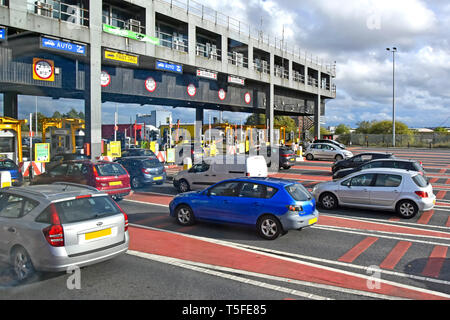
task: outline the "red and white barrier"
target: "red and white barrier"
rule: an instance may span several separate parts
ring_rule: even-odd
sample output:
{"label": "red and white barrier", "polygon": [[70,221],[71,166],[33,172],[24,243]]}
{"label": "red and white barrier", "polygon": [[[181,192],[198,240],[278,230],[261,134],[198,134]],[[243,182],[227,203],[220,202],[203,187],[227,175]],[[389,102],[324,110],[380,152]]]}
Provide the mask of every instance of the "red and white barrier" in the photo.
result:
{"label": "red and white barrier", "polygon": [[24,162],[20,162],[19,165],[19,169],[22,173],[23,177],[29,177],[30,165],[32,168],[33,175],[39,175],[45,172],[45,163],[43,162],[36,162],[26,161]]}

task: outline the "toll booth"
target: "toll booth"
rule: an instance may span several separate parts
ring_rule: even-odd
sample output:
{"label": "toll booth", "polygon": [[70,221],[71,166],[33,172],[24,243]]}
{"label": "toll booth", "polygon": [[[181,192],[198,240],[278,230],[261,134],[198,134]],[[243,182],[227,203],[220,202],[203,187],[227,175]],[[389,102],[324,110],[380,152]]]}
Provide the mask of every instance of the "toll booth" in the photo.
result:
{"label": "toll booth", "polygon": [[42,127],[42,142],[44,143],[49,139],[50,147],[50,154],[52,156],[58,153],[70,153],[83,152],[85,139],[84,138],[85,121],[83,119],[71,118],[45,118],[40,120]]}
{"label": "toll booth", "polygon": [[7,117],[0,117],[0,157],[7,158],[13,160],[18,165],[22,160],[22,148],[21,125],[28,122],[26,120],[18,120],[13,118]]}

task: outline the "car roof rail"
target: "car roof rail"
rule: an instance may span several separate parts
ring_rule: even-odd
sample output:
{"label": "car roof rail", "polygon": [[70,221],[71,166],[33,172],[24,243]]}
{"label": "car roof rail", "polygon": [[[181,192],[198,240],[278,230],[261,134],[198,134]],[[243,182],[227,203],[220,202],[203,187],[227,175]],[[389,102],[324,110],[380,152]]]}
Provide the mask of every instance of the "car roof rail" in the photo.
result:
{"label": "car roof rail", "polygon": [[[49,198],[48,195],[40,191],[36,190],[32,190],[28,188],[25,189],[26,193],[38,196],[41,196],[47,199]],[[11,186],[11,187],[2,188],[2,190],[10,190],[14,191],[22,189],[22,188],[15,187]]]}
{"label": "car roof rail", "polygon": [[86,189],[97,192],[97,193],[100,192],[99,190],[91,186],[87,185],[74,183],[66,182],[54,182],[51,184],[56,185],[64,185],[81,188]]}

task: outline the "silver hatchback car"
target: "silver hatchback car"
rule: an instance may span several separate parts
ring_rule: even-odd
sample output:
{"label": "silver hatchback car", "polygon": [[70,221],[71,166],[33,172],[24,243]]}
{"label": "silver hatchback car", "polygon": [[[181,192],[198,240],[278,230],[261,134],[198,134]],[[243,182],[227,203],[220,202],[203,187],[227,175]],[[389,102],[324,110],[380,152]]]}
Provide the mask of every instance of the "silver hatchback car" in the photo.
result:
{"label": "silver hatchback car", "polygon": [[327,143],[313,143],[307,147],[304,153],[307,160],[313,160],[317,159],[330,160],[338,161],[349,158],[353,157],[352,152],[344,149],[339,148],[338,146]]}
{"label": "silver hatchback car", "polygon": [[52,272],[67,271],[67,268],[75,266],[81,267],[109,259],[127,251],[129,243],[128,226],[128,216],[108,195],[88,186],[66,183],[55,183],[50,185],[44,185],[2,189],[0,193],[0,259],[10,262],[13,268],[14,274],[19,281],[26,280],[36,271],[48,271]]}
{"label": "silver hatchback car", "polygon": [[409,171],[401,169],[383,168],[378,168],[374,169],[367,169],[353,173],[341,179],[335,181],[320,183],[313,188],[312,193],[320,205],[326,209],[335,209],[338,205],[345,206],[351,206],[364,208],[395,211],[403,218],[412,218],[419,212],[431,210],[434,206],[436,201],[436,197],[433,192],[433,188],[425,178],[416,171]]}

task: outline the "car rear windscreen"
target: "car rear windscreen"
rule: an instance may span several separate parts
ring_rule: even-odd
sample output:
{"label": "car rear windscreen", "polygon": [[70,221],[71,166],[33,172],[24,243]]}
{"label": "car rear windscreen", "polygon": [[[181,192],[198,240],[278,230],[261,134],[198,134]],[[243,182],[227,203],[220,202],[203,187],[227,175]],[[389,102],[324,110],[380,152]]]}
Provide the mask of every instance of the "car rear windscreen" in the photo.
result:
{"label": "car rear windscreen", "polygon": [[144,168],[150,168],[159,167],[163,164],[156,158],[154,159],[149,159],[142,161],[142,164]]}
{"label": "car rear windscreen", "polygon": [[412,179],[415,183],[417,186],[422,187],[426,187],[428,185],[428,181],[421,175],[420,174],[413,176]]}
{"label": "car rear windscreen", "polygon": [[125,169],[119,164],[115,163],[105,163],[103,164],[98,164],[95,166],[97,170],[99,176],[111,176],[126,175],[127,173]]}
{"label": "car rear windscreen", "polygon": [[[93,197],[76,199],[59,202],[53,204],[55,207],[62,224],[65,224],[79,222],[115,215],[121,213],[121,212],[116,205],[113,200],[106,196],[102,196],[100,197]],[[51,209],[49,205],[39,216],[36,220],[38,222],[47,223],[51,223],[50,217],[51,215]]]}
{"label": "car rear windscreen", "polygon": [[312,197],[308,191],[303,187],[303,185],[296,183],[298,184],[293,184],[285,187],[286,191],[290,194],[293,199],[297,201],[307,201],[312,199]]}

